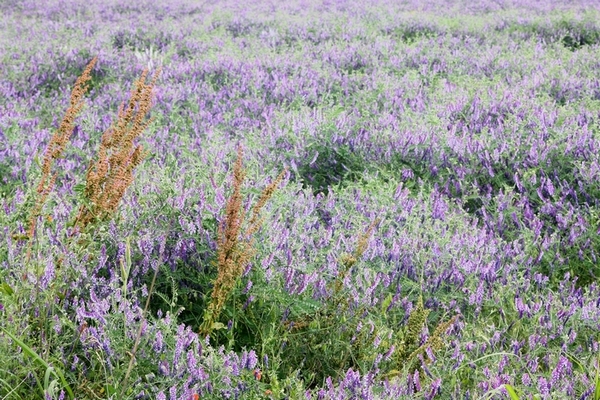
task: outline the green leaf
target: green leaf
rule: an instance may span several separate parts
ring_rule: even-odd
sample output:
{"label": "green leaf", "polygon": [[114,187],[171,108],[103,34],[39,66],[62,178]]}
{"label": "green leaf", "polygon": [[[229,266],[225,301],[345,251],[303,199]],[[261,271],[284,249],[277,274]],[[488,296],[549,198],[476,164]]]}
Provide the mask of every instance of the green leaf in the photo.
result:
{"label": "green leaf", "polygon": [[212,324],[212,328],[213,330],[217,330],[224,329],[225,327],[224,323],[216,322]]}
{"label": "green leaf", "polygon": [[115,386],[108,384],[106,386],[106,391],[109,396],[115,395],[117,392],[117,388]]}
{"label": "green leaf", "polygon": [[86,186],[86,184],[80,183],[81,184],[76,184],[73,188],[74,192],[79,194],[83,194],[85,190]]}
{"label": "green leaf", "polygon": [[294,315],[302,316],[307,315],[311,315],[317,311],[321,307],[321,303],[313,299],[303,299],[299,298],[294,300],[294,302],[291,306]]}
{"label": "green leaf", "polygon": [[51,366],[43,359],[32,349],[26,344],[18,338],[4,328],[0,327],[1,330],[5,333],[22,349],[24,353],[28,355],[37,363],[42,367],[46,368],[46,374],[48,374],[50,370],[55,377],[59,378],[68,394],[70,399],[74,399],[74,394],[71,389],[60,369],[55,368]]}
{"label": "green leaf", "polygon": [[44,389],[47,391],[50,387],[51,383],[50,378],[51,374],[55,374],[53,373],[55,372],[53,367],[50,367],[46,369],[46,370],[44,378]]}
{"label": "green leaf", "polygon": [[384,315],[387,314],[387,309],[390,305],[393,299],[393,297],[391,293],[383,300],[381,307],[381,310]]}
{"label": "green leaf", "polygon": [[3,293],[9,296],[11,296],[14,292],[12,288],[6,283],[2,283],[0,286],[0,293]]}
{"label": "green leaf", "polygon": [[504,385],[504,386],[508,393],[511,399],[512,400],[519,400],[519,396],[517,394],[515,390],[511,385],[507,384]]}
{"label": "green leaf", "polygon": [[600,365],[596,370],[595,384],[595,388],[593,400],[600,400]]}

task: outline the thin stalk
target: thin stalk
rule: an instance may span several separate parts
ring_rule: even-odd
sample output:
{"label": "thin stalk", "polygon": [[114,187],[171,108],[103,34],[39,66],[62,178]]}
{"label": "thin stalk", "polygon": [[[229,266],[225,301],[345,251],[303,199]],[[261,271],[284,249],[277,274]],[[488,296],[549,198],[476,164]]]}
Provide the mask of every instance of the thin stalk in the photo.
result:
{"label": "thin stalk", "polygon": [[130,361],[124,378],[121,384],[121,388],[120,393],[118,398],[123,398],[124,392],[135,361],[135,357],[140,343],[144,322],[146,321],[146,316],[150,301],[154,288],[159,268],[159,265],[155,270],[144,309],[142,313],[142,319],[140,323],[134,344],[133,348],[130,355]]}
{"label": "thin stalk", "polygon": [[38,364],[43,367],[48,371],[48,369],[52,369],[52,373],[60,380],[68,394],[70,399],[74,399],[74,394],[72,390],[66,380],[61,370],[52,366],[42,358],[31,348],[26,344],[3,327],[0,327],[1,330],[5,333],[28,355]]}

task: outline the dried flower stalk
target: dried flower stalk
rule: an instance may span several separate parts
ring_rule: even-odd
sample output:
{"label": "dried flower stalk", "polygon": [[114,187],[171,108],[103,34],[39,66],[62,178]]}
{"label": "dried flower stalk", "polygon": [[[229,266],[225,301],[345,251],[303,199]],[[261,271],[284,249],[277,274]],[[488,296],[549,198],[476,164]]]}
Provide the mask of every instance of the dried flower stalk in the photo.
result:
{"label": "dried flower stalk", "polygon": [[[37,224],[37,220],[40,215],[44,204],[55,183],[57,175],[51,171],[55,161],[61,157],[70,138],[73,132],[75,124],[75,120],[81,111],[84,105],[84,96],[88,89],[88,83],[91,79],[91,72],[97,61],[97,56],[88,63],[81,75],[77,79],[72,90],[70,98],[70,104],[57,130],[52,137],[45,151],[42,166],[42,174],[36,190],[38,195],[34,206],[30,214],[27,236],[30,241],[34,237]],[[28,250],[27,257],[29,260],[31,245]]]}
{"label": "dried flower stalk", "polygon": [[148,71],[144,70],[140,78],[134,82],[134,86],[127,107],[123,102],[119,108],[117,122],[110,127],[103,133],[96,161],[91,161],[87,173],[84,194],[89,204],[81,204],[76,221],[76,225],[83,228],[94,222],[109,219],[115,212],[126,190],[133,181],[133,171],[142,162],[146,155],[142,145],[135,145],[134,141],[139,137],[152,121],[146,118],[152,106],[154,87],[159,74],[160,70],[155,73],[150,83],[145,83]]}
{"label": "dried flower stalk", "polygon": [[353,254],[345,254],[341,256],[340,260],[343,268],[335,281],[334,288],[334,294],[338,295],[342,288],[344,279],[351,268],[362,256],[368,247],[368,241],[380,219],[376,218],[368,227],[366,231],[358,237],[357,246]]}
{"label": "dried flower stalk", "polygon": [[425,358],[425,363],[431,363],[426,352],[428,348],[434,353],[442,349],[445,345],[445,340],[446,332],[458,319],[458,315],[453,316],[452,318],[444,322],[439,323],[432,334],[423,344],[419,345],[420,335],[427,322],[427,318],[431,310],[424,308],[422,297],[420,297],[416,306],[410,313],[404,333],[404,337],[400,343],[395,353],[396,360],[399,367],[406,366],[411,373],[419,368],[418,359],[419,354],[423,354]]}
{"label": "dried flower stalk", "polygon": [[[218,229],[217,250],[217,258],[216,262],[218,273],[213,285],[210,303],[208,304],[200,331],[202,335],[210,334],[214,328],[214,324],[217,319],[237,281],[242,274],[244,268],[255,254],[254,241],[253,235],[259,230],[262,222],[260,211],[271,197],[278,186],[282,181],[287,169],[281,172],[277,178],[263,190],[251,213],[251,217],[246,230],[242,233],[245,217],[242,206],[243,200],[241,191],[246,174],[242,165],[243,152],[242,148],[238,146],[237,159],[233,167],[233,191],[226,204],[225,217]],[[243,237],[245,241],[239,240]]]}

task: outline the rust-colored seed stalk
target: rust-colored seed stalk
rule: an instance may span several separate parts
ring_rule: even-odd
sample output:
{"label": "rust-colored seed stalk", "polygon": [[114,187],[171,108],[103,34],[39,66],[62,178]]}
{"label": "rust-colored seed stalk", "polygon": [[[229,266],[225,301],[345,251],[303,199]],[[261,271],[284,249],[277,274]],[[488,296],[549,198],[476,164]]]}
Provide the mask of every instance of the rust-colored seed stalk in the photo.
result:
{"label": "rust-colored seed stalk", "polygon": [[160,71],[156,72],[150,83],[145,84],[148,72],[146,69],[136,81],[126,108],[124,102],[119,108],[117,121],[103,133],[100,146],[96,160],[91,162],[86,175],[86,185],[84,193],[88,203],[81,205],[76,221],[79,227],[84,228],[93,222],[109,219],[115,212],[126,190],[132,184],[134,169],[142,162],[146,155],[141,145],[135,145],[134,141],[141,135],[151,122],[147,117],[152,105],[154,87]]}
{"label": "rust-colored seed stalk", "polygon": [[217,276],[214,282],[210,302],[205,313],[204,320],[199,330],[202,335],[210,334],[217,319],[237,281],[242,274],[244,268],[255,254],[253,235],[257,232],[261,225],[260,211],[273,194],[285,175],[286,169],[270,184],[264,189],[252,210],[252,214],[246,230],[242,232],[245,219],[243,208],[242,186],[246,175],[242,164],[243,152],[242,148],[238,147],[237,159],[233,167],[233,190],[226,204],[225,217],[218,229],[217,248],[217,256],[216,263],[218,270]]}
{"label": "rust-colored seed stalk", "polygon": [[61,157],[70,138],[73,132],[76,118],[81,111],[84,105],[84,96],[88,89],[88,83],[91,79],[91,72],[97,61],[96,56],[88,64],[85,68],[81,76],[77,78],[71,93],[70,100],[70,104],[57,130],[52,137],[45,151],[42,166],[42,174],[36,190],[38,195],[32,211],[30,214],[27,236],[31,240],[35,234],[37,219],[49,194],[53,188],[57,177],[56,173],[52,173],[52,168],[56,159]]}

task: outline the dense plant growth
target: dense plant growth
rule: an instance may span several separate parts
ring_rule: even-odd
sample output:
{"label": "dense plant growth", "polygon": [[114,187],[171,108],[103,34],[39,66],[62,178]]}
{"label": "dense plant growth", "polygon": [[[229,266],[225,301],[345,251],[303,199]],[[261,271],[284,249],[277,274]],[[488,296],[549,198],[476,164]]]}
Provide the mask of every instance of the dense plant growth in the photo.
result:
{"label": "dense plant growth", "polygon": [[0,1],[0,398],[11,399],[550,399],[600,400],[600,65],[600,10],[595,2],[510,1],[350,2],[141,2],[46,0]]}

